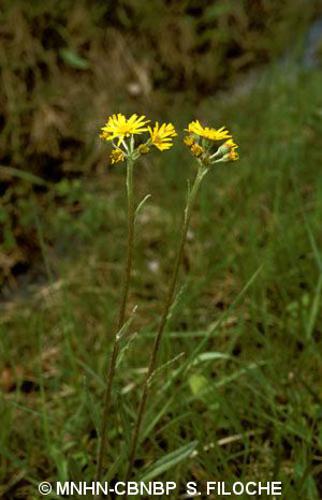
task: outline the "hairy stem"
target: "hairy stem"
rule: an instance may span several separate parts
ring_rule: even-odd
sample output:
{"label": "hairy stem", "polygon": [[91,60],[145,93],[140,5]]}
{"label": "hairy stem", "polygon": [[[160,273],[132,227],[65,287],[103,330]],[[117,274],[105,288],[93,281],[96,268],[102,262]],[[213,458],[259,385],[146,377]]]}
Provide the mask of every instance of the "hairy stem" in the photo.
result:
{"label": "hairy stem", "polygon": [[186,239],[193,207],[202,179],[207,172],[206,168],[200,166],[195,178],[192,188],[188,193],[181,231],[181,236],[172,273],[171,279],[159,325],[152,349],[149,362],[148,370],[143,384],[143,388],[133,432],[129,456],[128,468],[126,473],[125,482],[129,481],[131,477],[139,438],[140,431],[149,393],[150,381],[156,367],[158,353],[171,306],[174,299],[178,275],[183,256]]}
{"label": "hairy stem", "polygon": [[126,309],[128,297],[131,274],[133,255],[134,227],[135,215],[134,207],[133,184],[133,161],[129,158],[127,162],[127,177],[126,182],[128,215],[127,213],[128,225],[127,248],[126,264],[125,262],[122,294],[116,330],[114,337],[113,346],[106,378],[106,384],[105,388],[101,426],[100,439],[96,477],[98,482],[102,476],[107,446],[107,428],[109,412],[111,404],[111,398],[113,381],[115,373],[117,360],[119,351],[119,333],[125,323],[126,313]]}

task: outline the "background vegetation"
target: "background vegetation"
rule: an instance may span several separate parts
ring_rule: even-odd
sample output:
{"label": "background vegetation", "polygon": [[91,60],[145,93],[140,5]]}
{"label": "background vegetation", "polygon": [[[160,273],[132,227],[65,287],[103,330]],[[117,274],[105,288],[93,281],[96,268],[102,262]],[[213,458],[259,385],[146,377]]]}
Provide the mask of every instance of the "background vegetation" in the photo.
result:
{"label": "background vegetation", "polygon": [[[181,130],[192,117],[231,128],[240,146],[241,162],[213,171],[203,189],[193,221],[185,256],[182,288],[173,311],[161,361],[174,360],[157,373],[136,464],[137,478],[161,477],[184,483],[189,480],[282,480],[285,498],[319,499],[322,493],[321,472],[321,328],[320,299],[322,284],[321,221],[322,177],[319,171],[322,129],[321,69],[303,67],[308,29],[321,12],[318,1],[244,1],[236,2],[186,1],[38,2],[4,0],[1,5],[0,58],[1,72],[0,159],[2,241],[0,255],[2,293],[1,312],[1,363],[0,494],[5,498],[37,498],[36,485],[41,480],[93,479],[105,367],[118,297],[121,265],[125,244],[124,167],[107,167],[107,147],[96,136],[107,115],[116,111],[146,113],[152,118],[171,119]],[[118,372],[114,414],[110,422],[109,479],[123,478],[129,439],[150,344],[168,282],[187,179],[193,175],[193,162],[178,140],[177,147],[160,158],[149,158],[136,167],[135,178],[138,199],[150,192],[152,196],[138,219],[134,278],[130,306],[139,305],[132,328],[139,333],[125,349]]]}

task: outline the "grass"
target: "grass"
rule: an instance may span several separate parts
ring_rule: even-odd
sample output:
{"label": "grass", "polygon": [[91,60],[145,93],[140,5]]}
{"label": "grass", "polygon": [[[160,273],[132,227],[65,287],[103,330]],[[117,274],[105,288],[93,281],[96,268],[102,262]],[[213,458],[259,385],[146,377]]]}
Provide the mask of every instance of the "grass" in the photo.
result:
{"label": "grass", "polygon": [[[180,127],[195,115],[215,125],[227,124],[240,144],[241,162],[213,170],[203,187],[193,218],[181,276],[182,284],[162,346],[160,369],[154,379],[135,465],[136,478],[174,480],[182,486],[188,481],[221,480],[281,480],[284,498],[321,498],[321,416],[321,327],[320,300],[322,281],[322,246],[320,226],[322,203],[322,176],[319,169],[322,123],[321,73],[293,73],[283,78],[274,67],[262,78],[250,94],[203,99],[195,110],[173,104],[172,115]],[[122,256],[125,250],[125,220],[124,168],[118,167],[99,177],[61,183],[58,188],[67,191],[70,199],[45,220],[37,207],[38,233],[48,273],[48,284],[39,286],[28,299],[18,299],[3,311],[1,323],[1,387],[0,467],[1,495],[5,498],[37,498],[36,488],[38,481],[93,480],[95,464],[107,356],[118,298]],[[152,193],[138,218],[133,285],[130,300],[130,307],[139,306],[130,329],[138,334],[123,346],[117,373],[113,410],[108,429],[110,443],[108,480],[124,478],[129,442],[144,374],[170,272],[184,198],[186,178],[193,176],[193,161],[179,144],[161,165],[158,159],[137,166],[134,178],[140,197]],[[55,247],[47,247],[48,236],[57,240]]]}

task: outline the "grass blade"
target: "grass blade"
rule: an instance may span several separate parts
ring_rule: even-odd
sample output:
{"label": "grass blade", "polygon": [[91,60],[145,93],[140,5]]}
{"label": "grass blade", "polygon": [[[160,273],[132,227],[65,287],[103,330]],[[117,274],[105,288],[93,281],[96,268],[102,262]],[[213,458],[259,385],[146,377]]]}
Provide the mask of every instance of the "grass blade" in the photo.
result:
{"label": "grass blade", "polygon": [[146,482],[151,480],[160,475],[166,471],[173,468],[173,467],[187,458],[188,458],[195,449],[197,447],[198,441],[193,441],[186,445],[185,445],[174,451],[168,454],[157,461],[144,473],[140,480]]}

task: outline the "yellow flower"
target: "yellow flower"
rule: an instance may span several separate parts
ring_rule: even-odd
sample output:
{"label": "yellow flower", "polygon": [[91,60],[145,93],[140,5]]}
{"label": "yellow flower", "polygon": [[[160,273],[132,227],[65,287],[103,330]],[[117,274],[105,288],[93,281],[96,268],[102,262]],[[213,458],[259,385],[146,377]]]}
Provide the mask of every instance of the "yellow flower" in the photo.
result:
{"label": "yellow flower", "polygon": [[232,151],[235,151],[239,146],[231,139],[230,139],[226,141],[219,147],[218,152],[218,154],[220,154],[224,155]]}
{"label": "yellow flower", "polygon": [[197,157],[200,157],[204,151],[204,149],[199,145],[195,143],[193,144],[192,144],[191,148],[190,148],[193,155]]}
{"label": "yellow flower", "polygon": [[100,136],[103,139],[110,141],[117,138],[119,146],[126,136],[127,137],[133,134],[140,134],[148,130],[146,124],[150,121],[145,119],[145,116],[138,117],[138,114],[133,114],[128,120],[123,114],[119,113],[120,114],[110,116],[102,129]]}
{"label": "yellow flower", "polygon": [[[235,161],[239,159],[239,155],[235,149],[232,149],[228,154],[230,162],[231,161]],[[236,147],[238,147],[237,145]]]}
{"label": "yellow flower", "polygon": [[239,146],[231,139],[230,139],[226,141],[219,147],[219,148],[215,155],[212,157],[217,158],[221,156],[222,157],[214,161],[216,162],[214,163],[224,161],[222,162],[234,161],[238,160],[239,156],[236,150]]}
{"label": "yellow flower", "polygon": [[184,137],[183,142],[189,147],[191,147],[195,142],[193,138],[193,137],[188,135]]}
{"label": "yellow flower", "polygon": [[166,124],[165,123],[160,126],[157,121],[154,128],[148,127],[152,144],[156,147],[161,151],[167,150],[173,146],[172,138],[177,136],[174,126],[170,123]]}
{"label": "yellow flower", "polygon": [[110,159],[112,164],[113,164],[124,161],[125,159],[125,155],[123,151],[119,149],[113,149],[110,154]]}
{"label": "yellow flower", "polygon": [[221,158],[218,162],[224,162],[235,161],[239,159],[239,156],[236,150],[234,149],[232,149]]}
{"label": "yellow flower", "polygon": [[207,127],[203,127],[198,120],[196,120],[191,122],[186,130],[189,132],[205,138],[214,141],[218,141],[231,138],[231,134],[229,132],[225,127],[221,127],[220,129],[216,129]]}
{"label": "yellow flower", "polygon": [[226,141],[225,142],[223,145],[225,147],[229,150],[236,149],[239,147],[234,141],[233,139],[230,139]]}

